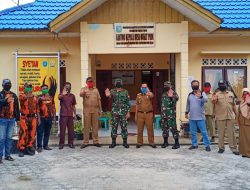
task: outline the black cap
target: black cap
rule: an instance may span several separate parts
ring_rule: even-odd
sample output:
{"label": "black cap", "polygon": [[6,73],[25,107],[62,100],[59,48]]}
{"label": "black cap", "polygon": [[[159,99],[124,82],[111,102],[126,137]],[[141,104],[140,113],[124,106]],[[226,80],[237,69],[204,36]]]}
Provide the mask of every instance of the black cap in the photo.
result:
{"label": "black cap", "polygon": [[203,86],[206,87],[211,87],[211,84],[208,82],[204,82]]}
{"label": "black cap", "polygon": [[227,82],[224,80],[219,80],[218,83],[218,85],[227,85]]}
{"label": "black cap", "polygon": [[3,79],[2,83],[2,87],[3,86],[7,84],[11,84],[11,80],[9,79]]}

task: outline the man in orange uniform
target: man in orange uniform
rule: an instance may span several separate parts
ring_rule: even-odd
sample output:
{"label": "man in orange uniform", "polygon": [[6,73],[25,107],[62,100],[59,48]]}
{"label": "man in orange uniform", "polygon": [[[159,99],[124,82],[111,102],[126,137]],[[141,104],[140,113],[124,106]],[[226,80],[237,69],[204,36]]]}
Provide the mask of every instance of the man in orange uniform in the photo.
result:
{"label": "man in orange uniform", "polygon": [[41,122],[39,126],[38,124],[37,131],[37,150],[39,153],[42,152],[42,146],[44,150],[52,150],[48,145],[50,133],[52,126],[53,119],[56,125],[56,111],[54,99],[53,97],[49,95],[48,85],[45,84],[41,86],[42,93],[43,94],[39,96],[38,99],[40,114]]}
{"label": "man in orange uniform", "polygon": [[21,115],[20,122],[19,139],[18,141],[19,157],[23,157],[25,152],[29,155],[33,155],[35,154],[35,150],[33,146],[36,134],[36,128],[38,123],[39,126],[40,122],[40,119],[38,101],[37,97],[34,96],[32,92],[32,84],[28,83],[25,83],[24,88],[24,93],[19,94],[20,107],[20,111]]}

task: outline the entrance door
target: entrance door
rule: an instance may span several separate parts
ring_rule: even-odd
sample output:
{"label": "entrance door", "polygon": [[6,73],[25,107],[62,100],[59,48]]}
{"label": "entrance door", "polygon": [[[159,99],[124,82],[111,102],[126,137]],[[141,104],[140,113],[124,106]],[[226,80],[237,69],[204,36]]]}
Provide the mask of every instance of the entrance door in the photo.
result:
{"label": "entrance door", "polygon": [[243,67],[203,67],[203,71],[202,73],[203,75],[202,80],[203,84],[205,82],[210,82],[212,87],[212,89],[213,91],[217,89],[218,87],[218,81],[221,80],[227,80],[231,86],[237,97],[240,98],[242,89],[247,86],[247,67],[241,66]]}
{"label": "entrance door", "polygon": [[99,91],[102,101],[102,108],[104,112],[110,111],[111,109],[111,101],[105,96],[105,92],[106,88],[112,89],[112,71],[97,70],[96,73],[96,85]]}
{"label": "entrance door", "polygon": [[153,92],[155,95],[154,102],[153,107],[154,105],[154,110],[155,114],[160,114],[161,110],[161,99],[163,91],[163,85],[165,81],[169,80],[169,74],[168,70],[153,70]]}

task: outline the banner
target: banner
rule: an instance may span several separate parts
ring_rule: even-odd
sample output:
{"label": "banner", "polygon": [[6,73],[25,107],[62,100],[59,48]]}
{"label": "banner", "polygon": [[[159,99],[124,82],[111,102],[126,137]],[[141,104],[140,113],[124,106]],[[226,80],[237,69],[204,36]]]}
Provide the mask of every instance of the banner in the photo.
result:
{"label": "banner", "polygon": [[59,75],[58,71],[59,67],[59,55],[57,56],[22,56],[17,54],[17,88],[18,94],[24,91],[24,86],[25,82],[28,82],[32,84],[33,88],[33,94],[36,95],[40,95],[41,93],[41,88],[42,84],[44,84],[48,85],[49,89],[49,94],[54,97],[57,113],[59,108],[58,103],[58,97],[59,85],[58,83],[59,79]]}
{"label": "banner", "polygon": [[155,45],[155,24],[153,23],[116,23],[114,24],[115,36],[115,47],[120,48],[133,48],[138,47],[142,48],[143,47],[154,47]]}

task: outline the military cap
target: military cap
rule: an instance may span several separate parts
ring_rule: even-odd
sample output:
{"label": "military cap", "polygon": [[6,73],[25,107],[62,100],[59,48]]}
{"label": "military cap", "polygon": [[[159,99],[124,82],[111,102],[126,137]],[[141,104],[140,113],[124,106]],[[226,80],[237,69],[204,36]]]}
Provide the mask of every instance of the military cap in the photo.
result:
{"label": "military cap", "polygon": [[9,79],[3,79],[2,83],[2,87],[3,86],[7,84],[11,84],[11,80]]}

